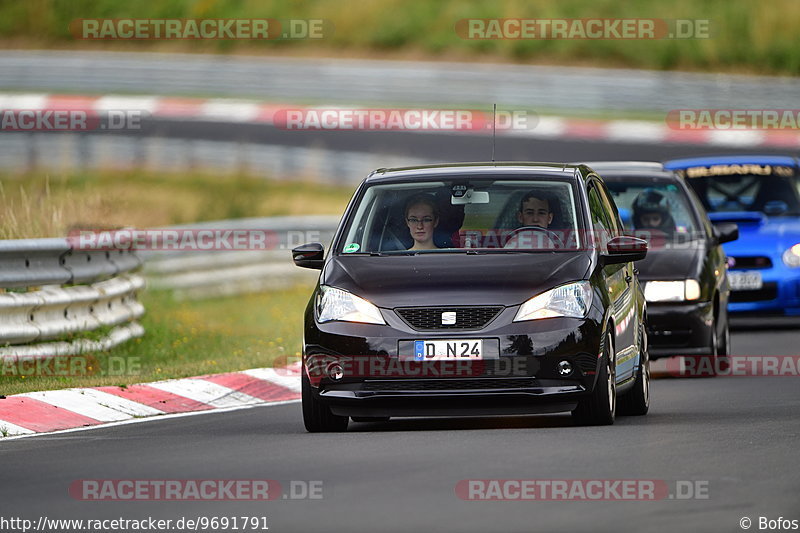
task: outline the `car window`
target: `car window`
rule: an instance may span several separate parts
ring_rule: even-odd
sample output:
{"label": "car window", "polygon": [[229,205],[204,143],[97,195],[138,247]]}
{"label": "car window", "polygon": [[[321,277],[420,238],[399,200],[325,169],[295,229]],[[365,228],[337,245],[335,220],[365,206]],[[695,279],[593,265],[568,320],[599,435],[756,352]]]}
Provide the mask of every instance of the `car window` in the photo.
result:
{"label": "car window", "polygon": [[602,252],[607,251],[607,242],[613,236],[615,229],[612,213],[609,210],[608,204],[603,198],[596,184],[592,183],[589,188],[587,197],[588,199],[590,214],[590,218],[593,228],[593,234]]}
{"label": "car window", "polygon": [[606,184],[619,211],[621,220],[626,231],[639,235],[656,234],[673,238],[669,242],[676,241],[683,242],[698,238],[703,230],[700,225],[686,190],[675,182],[636,177],[631,178],[607,180]]}
{"label": "car window", "polygon": [[501,251],[574,250],[582,245],[579,227],[580,214],[576,202],[575,184],[572,180],[496,179],[469,176],[445,180],[390,183],[377,183],[366,188],[352,211],[337,252],[345,254],[370,253],[388,254],[427,250],[445,252],[462,252],[466,249]]}
{"label": "car window", "polygon": [[792,167],[765,165],[710,165],[712,166],[692,167],[679,171],[698,195],[705,209],[709,212],[731,212],[744,211],[761,212],[771,216],[800,216],[800,180]]}

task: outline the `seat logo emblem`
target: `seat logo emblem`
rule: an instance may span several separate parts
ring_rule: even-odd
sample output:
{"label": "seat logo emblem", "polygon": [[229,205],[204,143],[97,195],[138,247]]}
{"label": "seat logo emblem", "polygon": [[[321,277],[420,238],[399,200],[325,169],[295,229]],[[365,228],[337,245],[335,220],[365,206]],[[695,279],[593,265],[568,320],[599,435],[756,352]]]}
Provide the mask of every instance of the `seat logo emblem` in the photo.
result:
{"label": "seat logo emblem", "polygon": [[456,324],[456,312],[450,311],[446,312],[442,312],[441,321],[442,325],[452,325]]}

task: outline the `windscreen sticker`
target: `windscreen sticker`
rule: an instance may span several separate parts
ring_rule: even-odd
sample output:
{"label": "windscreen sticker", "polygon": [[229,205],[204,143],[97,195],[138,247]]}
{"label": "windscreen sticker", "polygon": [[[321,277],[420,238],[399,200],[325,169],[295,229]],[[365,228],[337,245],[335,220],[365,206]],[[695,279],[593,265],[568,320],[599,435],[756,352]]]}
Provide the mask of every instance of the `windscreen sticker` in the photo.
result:
{"label": "windscreen sticker", "polygon": [[357,243],[349,243],[344,249],[344,253],[352,253],[356,252],[360,249],[360,245]]}
{"label": "windscreen sticker", "polygon": [[794,173],[793,167],[750,164],[733,164],[729,165],[714,165],[708,166],[690,167],[685,170],[686,177],[693,178],[716,176],[743,175],[767,175],[792,176]]}

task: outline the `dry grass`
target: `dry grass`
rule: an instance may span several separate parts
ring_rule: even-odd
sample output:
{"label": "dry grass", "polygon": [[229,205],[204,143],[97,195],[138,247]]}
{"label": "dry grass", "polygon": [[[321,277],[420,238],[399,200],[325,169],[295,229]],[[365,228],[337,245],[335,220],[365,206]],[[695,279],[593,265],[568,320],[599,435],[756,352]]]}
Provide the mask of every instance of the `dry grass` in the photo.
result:
{"label": "dry grass", "polygon": [[53,237],[64,236],[73,228],[153,227],[192,222],[256,216],[323,214],[341,214],[352,193],[352,187],[337,187],[301,182],[278,182],[243,176],[229,177],[201,174],[181,175],[132,172],[95,172],[58,175],[29,174],[0,176],[0,239]]}

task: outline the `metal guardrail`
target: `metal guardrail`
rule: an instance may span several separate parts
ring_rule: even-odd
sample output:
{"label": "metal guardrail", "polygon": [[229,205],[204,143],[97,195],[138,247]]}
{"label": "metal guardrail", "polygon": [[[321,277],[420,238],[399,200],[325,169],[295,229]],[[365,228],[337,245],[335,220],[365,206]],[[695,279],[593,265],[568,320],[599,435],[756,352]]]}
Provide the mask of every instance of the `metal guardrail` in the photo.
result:
{"label": "metal guardrail", "polygon": [[485,107],[494,102],[523,109],[540,110],[545,109],[656,111],[689,108],[794,108],[800,95],[800,82],[796,78],[686,73],[680,72],[466,63],[286,58],[212,55],[57,51],[4,51],[0,59],[0,90],[32,89],[50,91],[192,95],[258,98],[276,101],[408,105],[465,105]]}
{"label": "metal guardrail", "polygon": [[310,270],[298,268],[292,262],[290,249],[306,242],[321,242],[326,245],[331,241],[340,217],[330,216],[289,217],[249,218],[170,227],[170,229],[255,229],[275,232],[274,248],[269,250],[219,251],[141,252],[145,262],[144,272],[147,276],[149,289],[172,290],[178,299],[192,299],[233,295],[285,288],[294,283],[312,283],[319,274]]}
{"label": "metal guardrail", "polygon": [[268,179],[291,180],[308,179],[320,183],[355,184],[375,168],[409,166],[431,160],[419,157],[404,157],[391,154],[348,151],[309,147],[299,147],[239,142],[117,135],[53,133],[4,133],[0,136],[0,168],[13,172],[37,170],[67,171],[79,169],[117,170],[134,168],[160,172],[191,172],[200,169],[227,175],[243,174]]}
{"label": "metal guardrail", "polygon": [[[0,358],[24,355],[42,357],[80,353],[90,349],[105,349],[133,337],[143,335],[143,328],[134,321],[145,312],[135,294],[144,287],[144,278],[133,272],[142,262],[134,253],[125,250],[107,251],[76,250],[67,239],[23,239],[0,241],[0,288],[8,289],[0,294],[0,346]],[[111,328],[100,340],[80,339],[68,341],[50,342],[84,332],[94,331],[102,327]],[[14,291],[23,288],[27,291]]]}
{"label": "metal guardrail", "polygon": [[[144,330],[136,321],[145,311],[136,294],[145,287],[145,278],[134,271],[143,264],[150,288],[171,290],[179,298],[190,299],[232,295],[284,288],[294,283],[312,283],[317,274],[313,271],[296,268],[291,261],[290,249],[307,241],[329,243],[340,219],[335,216],[300,216],[235,219],[169,227],[169,229],[255,229],[273,233],[270,250],[230,251],[146,251],[135,253],[129,250],[78,250],[66,239],[28,239],[0,241],[0,288],[7,290],[0,293],[0,360],[18,357],[46,357],[70,355],[107,349],[144,334]],[[104,328],[110,328],[100,339],[81,338],[65,341],[65,337]]]}

